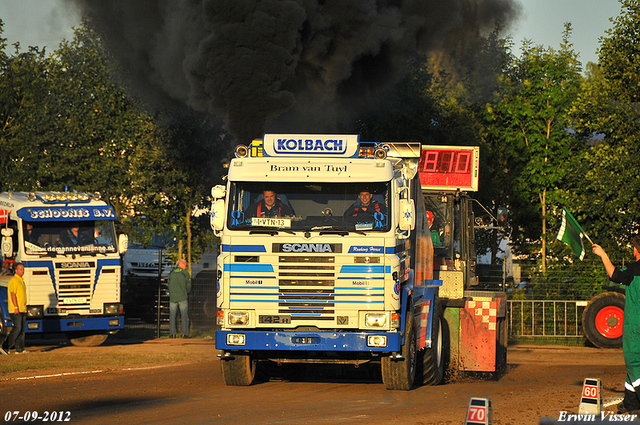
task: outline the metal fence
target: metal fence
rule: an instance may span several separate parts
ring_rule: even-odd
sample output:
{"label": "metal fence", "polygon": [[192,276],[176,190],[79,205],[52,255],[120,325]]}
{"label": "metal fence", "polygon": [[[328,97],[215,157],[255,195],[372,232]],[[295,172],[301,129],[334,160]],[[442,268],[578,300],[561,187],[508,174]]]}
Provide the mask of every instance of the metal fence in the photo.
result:
{"label": "metal fence", "polygon": [[[577,343],[583,339],[582,314],[588,301],[564,300],[507,300],[507,320],[510,339],[518,341],[541,342],[548,340],[559,342]],[[122,289],[125,308],[125,329],[119,332],[119,337],[130,337],[149,339],[167,336],[169,332],[169,300],[166,279],[126,276],[123,282]],[[212,334],[216,323],[216,284],[215,274],[200,274],[192,280],[192,289],[189,296],[190,334],[197,335],[204,332]]]}
{"label": "metal fence", "polygon": [[[166,278],[126,276],[123,280],[122,289],[122,298],[125,309],[125,328],[119,332],[118,336],[145,339],[157,338],[169,335],[169,298]],[[189,317],[190,329],[189,334],[196,335],[203,332],[210,333],[215,328],[216,318],[216,280],[214,274],[200,274],[192,279],[192,286],[189,296]],[[180,326],[180,313],[178,313],[178,329]]]}
{"label": "metal fence", "polygon": [[535,340],[548,339],[577,339],[582,340],[584,337],[582,325],[582,314],[588,301],[564,300],[507,300],[507,320],[510,338]]}

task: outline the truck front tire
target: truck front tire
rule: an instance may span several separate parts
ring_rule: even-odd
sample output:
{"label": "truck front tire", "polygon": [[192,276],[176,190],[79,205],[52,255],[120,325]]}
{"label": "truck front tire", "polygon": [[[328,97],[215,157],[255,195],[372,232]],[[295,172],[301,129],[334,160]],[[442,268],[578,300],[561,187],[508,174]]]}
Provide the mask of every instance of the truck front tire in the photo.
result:
{"label": "truck front tire", "polygon": [[431,347],[422,351],[418,357],[418,379],[425,385],[437,385],[442,382],[444,377],[445,361],[445,347],[448,347],[448,343],[444,344],[444,339],[445,335],[443,331],[443,316],[442,309],[438,301],[436,302],[433,317],[432,333],[431,335],[432,343]]}
{"label": "truck front tire", "polygon": [[85,347],[91,347],[98,346],[105,342],[109,334],[104,333],[96,334],[76,334],[70,333],[66,336],[74,346]]}
{"label": "truck front tire", "polygon": [[389,356],[383,357],[381,361],[381,367],[383,382],[388,390],[410,390],[414,382],[416,371],[416,361],[417,359],[415,330],[414,321],[410,311],[408,311],[405,329],[405,337],[401,352],[403,359],[393,359]]}
{"label": "truck front tire", "polygon": [[248,386],[253,382],[256,372],[256,361],[252,359],[249,354],[234,354],[232,358],[225,359],[221,360],[221,370],[223,379],[226,385],[231,386]]}

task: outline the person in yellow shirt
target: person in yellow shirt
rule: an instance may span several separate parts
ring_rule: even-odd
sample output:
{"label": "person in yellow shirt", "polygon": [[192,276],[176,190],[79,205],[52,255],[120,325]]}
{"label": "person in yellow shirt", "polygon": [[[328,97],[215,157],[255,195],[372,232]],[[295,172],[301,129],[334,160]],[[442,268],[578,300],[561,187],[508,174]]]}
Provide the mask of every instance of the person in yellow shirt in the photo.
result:
{"label": "person in yellow shirt", "polygon": [[14,325],[8,337],[8,349],[15,347],[15,354],[25,353],[25,337],[26,315],[27,311],[26,286],[23,279],[24,271],[24,265],[21,263],[16,263],[14,268],[15,274],[8,284],[8,303],[10,316]]}

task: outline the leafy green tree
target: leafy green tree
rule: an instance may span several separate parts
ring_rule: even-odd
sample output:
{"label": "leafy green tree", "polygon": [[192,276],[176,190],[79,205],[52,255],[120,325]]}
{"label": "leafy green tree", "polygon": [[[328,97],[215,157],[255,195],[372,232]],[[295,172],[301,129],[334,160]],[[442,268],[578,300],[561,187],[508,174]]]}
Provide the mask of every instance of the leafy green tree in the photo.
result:
{"label": "leafy green tree", "polygon": [[640,229],[640,201],[637,195],[640,191],[640,175],[637,168],[640,163],[640,109],[637,104],[640,99],[640,46],[640,0],[621,0],[622,9],[620,15],[612,21],[613,25],[600,40],[599,65],[593,69],[572,110],[576,130],[590,139],[590,147],[585,154],[571,187],[570,194],[580,212],[585,228],[595,242],[601,244],[615,261],[629,259],[629,252],[625,248],[629,240],[629,234]]}
{"label": "leafy green tree", "polygon": [[499,94],[494,101],[487,104],[487,117],[489,124],[487,138],[499,163],[505,167],[502,172],[504,182],[509,182],[509,203],[513,228],[511,245],[525,252],[529,241],[539,241],[542,269],[546,270],[548,221],[549,214],[559,202],[558,191],[570,172],[572,163],[583,148],[584,142],[570,131],[571,123],[568,112],[578,93],[581,81],[581,65],[570,43],[571,25],[566,23],[561,46],[558,51],[540,46],[532,46],[530,42],[525,43],[520,57],[513,57],[502,79]]}
{"label": "leafy green tree", "polygon": [[2,124],[0,128],[0,174],[2,178],[0,184],[3,190],[31,189],[37,187],[38,177],[38,163],[32,160],[41,154],[36,144],[37,134],[34,130],[33,120],[41,121],[43,111],[41,107],[43,97],[42,93],[46,93],[48,87],[49,67],[51,62],[46,56],[44,51],[32,46],[28,52],[21,53],[16,45],[16,54],[11,56],[6,53],[6,39],[0,38],[0,117]]}
{"label": "leafy green tree", "polygon": [[[168,234],[175,238],[179,247],[184,245],[189,261],[197,261],[202,252],[210,249],[214,238],[207,222],[208,214],[201,214],[211,187],[222,172],[221,152],[229,151],[227,141],[219,123],[198,113],[183,113],[177,118],[162,111],[153,116],[144,111],[141,104],[116,79],[118,74],[117,63],[105,48],[99,34],[85,24],[76,30],[73,41],[64,41],[53,55],[47,56],[44,50],[32,47],[27,53],[5,54],[6,43],[0,39],[0,112],[3,123],[0,135],[0,167],[3,177],[3,190],[61,190],[65,185],[79,191],[100,191],[106,201],[115,207],[123,231],[136,235]],[[175,254],[185,257],[178,248]]]}
{"label": "leafy green tree", "polygon": [[208,212],[208,197],[212,186],[220,183],[219,179],[223,172],[223,163],[226,157],[219,153],[229,151],[230,143],[226,134],[221,129],[223,123],[204,113],[191,111],[173,116],[171,122],[165,121],[163,126],[158,128],[156,137],[140,140],[131,159],[132,188],[135,194],[131,200],[133,214],[128,225],[128,231],[144,244],[149,243],[153,234],[165,234],[173,240],[173,245],[168,247],[171,255],[176,258],[186,258],[191,266],[192,261],[197,261],[204,252],[211,251],[216,240],[210,228]]}

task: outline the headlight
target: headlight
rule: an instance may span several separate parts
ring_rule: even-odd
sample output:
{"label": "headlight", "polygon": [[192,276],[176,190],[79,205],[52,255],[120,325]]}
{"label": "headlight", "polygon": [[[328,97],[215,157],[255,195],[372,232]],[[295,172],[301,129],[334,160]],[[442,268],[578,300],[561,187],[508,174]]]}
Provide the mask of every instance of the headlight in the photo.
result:
{"label": "headlight", "polygon": [[233,311],[228,313],[228,324],[231,325],[247,325],[249,321],[249,313],[245,311]]}
{"label": "headlight", "polygon": [[365,327],[374,327],[381,328],[386,326],[387,317],[387,313],[365,313]]}
{"label": "headlight", "polygon": [[28,306],[27,311],[27,317],[31,319],[36,318],[42,318],[43,316],[43,306]]}
{"label": "headlight", "polygon": [[386,347],[387,345],[387,337],[382,335],[371,335],[367,337],[367,346],[372,347]]}
{"label": "headlight", "polygon": [[227,334],[227,345],[245,345],[246,341],[246,336],[243,334]]}
{"label": "headlight", "polygon": [[103,310],[105,315],[116,315],[123,314],[123,304],[116,303],[118,304],[104,304],[104,310]]}

